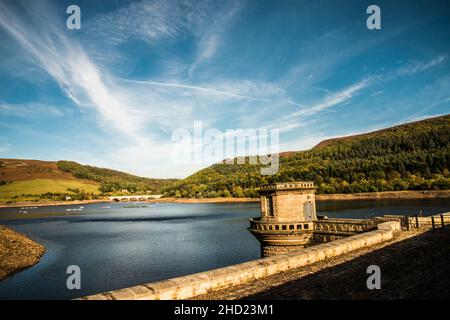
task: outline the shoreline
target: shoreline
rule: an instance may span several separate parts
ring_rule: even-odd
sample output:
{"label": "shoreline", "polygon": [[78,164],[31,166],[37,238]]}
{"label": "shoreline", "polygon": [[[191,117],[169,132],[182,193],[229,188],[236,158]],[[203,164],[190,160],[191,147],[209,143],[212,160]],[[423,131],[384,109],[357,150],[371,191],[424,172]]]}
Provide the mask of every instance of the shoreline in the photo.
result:
{"label": "shoreline", "polygon": [[40,261],[46,250],[44,246],[32,240],[26,236],[3,225],[0,225],[0,282],[6,278],[18,272],[35,265]]}
{"label": "shoreline", "polygon": [[75,205],[85,204],[102,203],[107,203],[112,202],[105,199],[99,199],[95,200],[85,200],[63,201],[53,201],[37,203],[35,202],[20,202],[12,204],[0,204],[0,208],[6,208],[27,207],[33,207],[54,206]]}
{"label": "shoreline", "polygon": [[153,203],[190,203],[194,204],[203,203],[237,203],[260,202],[260,198],[235,198],[231,197],[213,198],[177,198],[169,197],[167,198],[153,199],[146,202]]}
{"label": "shoreline", "polygon": [[[359,200],[396,199],[450,199],[450,190],[422,190],[418,191],[414,190],[409,190],[407,191],[396,191],[374,192],[363,193],[341,194],[316,194],[316,201],[322,201]],[[231,197],[211,198],[179,198],[169,197],[167,198],[162,198],[149,200],[144,202],[151,203],[190,203],[194,204],[209,203],[253,203],[260,202],[260,198],[235,198]],[[24,202],[12,204],[0,204],[0,208],[11,208],[33,206],[39,207],[44,206],[52,206],[75,205],[99,203],[114,203],[114,201],[110,201],[106,199],[98,199],[96,200],[62,201],[50,201],[46,203]]]}
{"label": "shoreline", "polygon": [[316,194],[316,200],[321,201],[344,200],[355,200],[388,199],[445,199],[450,198],[450,190],[409,190],[405,191],[395,191],[373,192],[364,193],[342,194]]}
{"label": "shoreline", "polygon": [[[407,191],[394,191],[376,192],[364,193],[342,194],[316,194],[315,196],[317,201],[351,200],[361,200],[384,199],[445,199],[450,198],[450,190],[422,190],[418,191],[414,190],[409,190]],[[172,197],[168,198],[161,198],[148,201],[148,202],[169,203],[231,203],[260,202],[260,198],[235,198],[231,197],[223,198],[175,198]]]}

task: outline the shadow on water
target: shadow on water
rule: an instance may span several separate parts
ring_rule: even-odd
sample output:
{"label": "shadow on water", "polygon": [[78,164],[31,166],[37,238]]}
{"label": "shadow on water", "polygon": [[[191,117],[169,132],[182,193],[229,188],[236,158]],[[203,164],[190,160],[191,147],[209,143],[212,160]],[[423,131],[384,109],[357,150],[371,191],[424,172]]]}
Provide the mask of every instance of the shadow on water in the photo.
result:
{"label": "shadow on water", "polygon": [[198,215],[172,216],[173,217],[167,216],[143,217],[117,217],[85,218],[80,218],[68,221],[71,223],[75,223],[98,222],[157,222],[170,221],[191,220],[195,220],[197,221],[214,219],[214,220],[226,218],[230,218],[230,216],[226,214],[206,214],[202,215]]}

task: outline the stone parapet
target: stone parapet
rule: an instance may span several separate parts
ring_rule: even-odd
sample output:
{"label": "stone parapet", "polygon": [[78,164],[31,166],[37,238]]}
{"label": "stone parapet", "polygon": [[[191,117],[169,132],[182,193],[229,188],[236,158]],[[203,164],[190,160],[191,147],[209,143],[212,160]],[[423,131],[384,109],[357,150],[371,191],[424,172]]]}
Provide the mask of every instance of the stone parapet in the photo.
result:
{"label": "stone parapet", "polygon": [[202,294],[227,288],[236,285],[244,284],[248,282],[266,277],[281,272],[297,268],[368,246],[392,239],[395,233],[401,230],[400,221],[390,221],[379,224],[376,230],[358,234],[331,242],[318,245],[303,249],[265,258],[218,269],[166,280],[136,286],[119,290],[89,296],[81,298],[87,300],[117,300],[121,299],[160,300],[187,299]]}

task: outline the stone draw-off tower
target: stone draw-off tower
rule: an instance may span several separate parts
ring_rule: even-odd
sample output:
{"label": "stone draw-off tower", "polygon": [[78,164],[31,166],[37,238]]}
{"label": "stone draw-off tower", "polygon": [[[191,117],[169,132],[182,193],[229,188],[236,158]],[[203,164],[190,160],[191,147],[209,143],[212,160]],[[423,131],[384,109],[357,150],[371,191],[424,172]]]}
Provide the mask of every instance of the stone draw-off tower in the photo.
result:
{"label": "stone draw-off tower", "polygon": [[261,197],[261,218],[250,219],[250,226],[249,230],[261,242],[261,255],[265,257],[303,248],[307,244],[312,241],[314,228],[314,221],[317,220],[315,204],[315,188],[313,182],[306,182],[276,183],[261,186],[259,193]]}

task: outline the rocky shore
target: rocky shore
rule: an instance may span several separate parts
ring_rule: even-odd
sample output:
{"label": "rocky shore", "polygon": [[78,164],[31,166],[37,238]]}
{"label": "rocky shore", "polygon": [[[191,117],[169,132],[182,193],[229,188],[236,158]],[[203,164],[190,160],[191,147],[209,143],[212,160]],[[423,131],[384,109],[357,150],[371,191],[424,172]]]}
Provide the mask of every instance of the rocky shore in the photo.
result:
{"label": "rocky shore", "polygon": [[19,271],[32,266],[39,262],[45,251],[44,246],[35,242],[27,237],[0,224],[0,281],[13,274]]}
{"label": "rocky shore", "polygon": [[36,207],[53,206],[74,205],[90,204],[97,203],[104,203],[111,202],[106,199],[97,199],[95,200],[85,200],[63,201],[50,201],[35,203],[37,202],[19,202],[12,204],[0,204],[0,208],[5,208],[24,207],[31,206]]}

